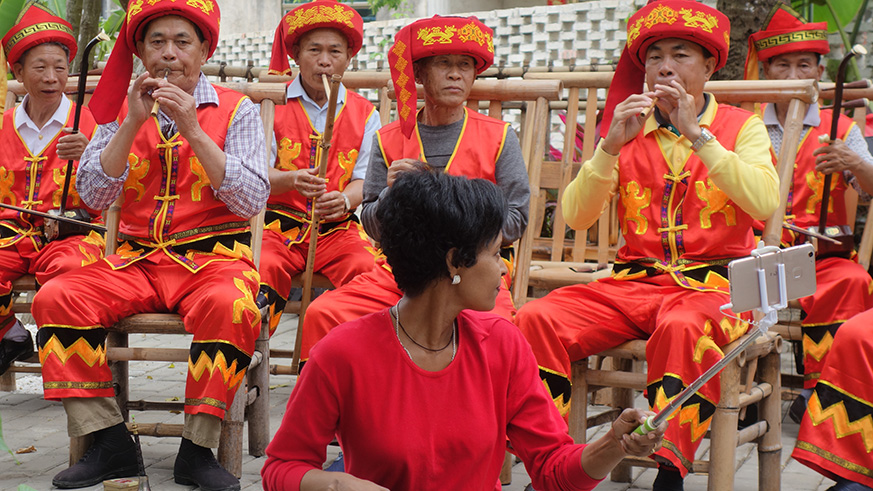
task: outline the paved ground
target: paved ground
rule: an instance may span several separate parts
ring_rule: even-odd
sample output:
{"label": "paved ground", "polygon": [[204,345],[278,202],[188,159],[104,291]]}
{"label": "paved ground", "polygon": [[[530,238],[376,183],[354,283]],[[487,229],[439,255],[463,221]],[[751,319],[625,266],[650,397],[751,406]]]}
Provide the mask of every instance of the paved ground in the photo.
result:
{"label": "paved ground", "polygon": [[[18,454],[14,458],[7,454],[0,454],[0,491],[16,490],[23,484],[39,491],[51,489],[51,476],[67,467],[69,442],[65,429],[65,416],[60,403],[44,401],[41,395],[40,377],[18,374],[18,391],[11,393],[0,393],[0,414],[4,436],[12,451],[33,446],[36,452]],[[182,364],[142,362],[131,364],[132,399],[168,400],[183,394],[186,367]],[[172,482],[172,469],[178,445],[178,439],[144,437],[142,441],[144,459],[153,491],[192,489]],[[783,424],[783,450],[782,487],[787,490],[806,491],[823,491],[834,483],[789,458],[798,427],[785,417]],[[748,443],[737,450],[736,490],[741,491],[757,489],[757,460],[755,446]],[[284,408],[296,378],[288,376],[272,376],[270,390],[271,428],[274,433],[279,425]],[[632,483],[603,482],[598,489],[606,491],[649,490],[655,475],[655,470],[637,468]],[[261,489],[259,471],[265,459],[244,455],[242,488],[248,490]],[[293,345],[296,317],[286,316],[272,342],[274,348],[288,348]],[[182,415],[153,412],[134,412],[134,418],[141,423],[161,422],[182,423]],[[131,345],[152,346],[167,346],[180,340],[179,336],[132,336]],[[530,481],[521,462],[513,467],[513,483],[504,487],[504,491],[522,491]],[[686,480],[686,491],[702,491],[706,489],[707,475],[691,475]],[[328,449],[328,461],[335,457],[336,447]],[[596,437],[604,429],[591,429],[589,437]],[[636,402],[641,407],[645,404],[641,397]],[[101,490],[102,484],[88,489]],[[700,452],[705,453],[707,449],[705,442]],[[275,360],[284,363],[289,360]]]}

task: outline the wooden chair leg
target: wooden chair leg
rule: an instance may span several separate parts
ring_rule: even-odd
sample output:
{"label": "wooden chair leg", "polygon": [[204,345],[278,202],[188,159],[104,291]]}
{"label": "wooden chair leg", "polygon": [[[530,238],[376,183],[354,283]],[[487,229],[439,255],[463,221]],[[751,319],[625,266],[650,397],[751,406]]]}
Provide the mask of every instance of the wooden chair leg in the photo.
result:
{"label": "wooden chair leg", "polygon": [[269,367],[270,363],[269,352],[269,328],[266,322],[261,325],[261,332],[255,344],[255,350],[261,354],[261,359],[258,365],[248,372],[248,394],[257,394],[247,407],[249,454],[253,456],[263,456],[270,439],[269,398]]}
{"label": "wooden chair leg", "polygon": [[585,443],[586,439],[587,421],[588,391],[588,385],[586,377],[588,369],[588,359],[582,359],[571,364],[571,403],[569,415],[569,433],[575,443]]}
{"label": "wooden chair leg", "polygon": [[759,491],[777,491],[781,489],[781,460],[782,454],[781,431],[781,362],[778,349],[764,356],[761,362],[761,375],[762,381],[771,384],[773,392],[761,402],[761,418],[768,423],[768,431],[758,442],[759,476]]}
{"label": "wooden chair leg", "polygon": [[15,372],[12,371],[12,366],[10,369],[2,375],[0,375],[0,391],[5,392],[11,392],[15,391],[17,387],[16,380]]}
{"label": "wooden chair leg", "polygon": [[[129,361],[109,361],[109,366],[113,376],[113,385],[116,395],[116,401],[125,422],[130,422],[128,405],[129,397]],[[125,348],[129,346],[129,339],[127,333],[116,332],[110,331],[107,336],[106,344],[107,348],[111,347],[116,348]]]}
{"label": "wooden chair leg", "polygon": [[[612,406],[620,410],[634,406],[634,394],[632,389],[616,388],[612,388]],[[632,482],[632,466],[624,462],[620,462],[612,471],[610,475],[611,482]],[[628,359],[622,359],[614,357],[612,360],[614,370],[624,372],[628,372],[632,370],[633,366],[633,361]]]}
{"label": "wooden chair leg", "polygon": [[739,409],[739,393],[740,367],[735,361],[727,365],[720,375],[721,392],[720,397],[711,426],[710,460],[708,486],[708,491],[733,491],[734,487],[736,440]]}
{"label": "wooden chair leg", "polygon": [[227,409],[224,420],[222,421],[220,442],[218,450],[218,461],[226,470],[238,478],[242,476],[242,449],[244,416],[246,396],[244,384],[240,384],[239,388],[230,407]]}

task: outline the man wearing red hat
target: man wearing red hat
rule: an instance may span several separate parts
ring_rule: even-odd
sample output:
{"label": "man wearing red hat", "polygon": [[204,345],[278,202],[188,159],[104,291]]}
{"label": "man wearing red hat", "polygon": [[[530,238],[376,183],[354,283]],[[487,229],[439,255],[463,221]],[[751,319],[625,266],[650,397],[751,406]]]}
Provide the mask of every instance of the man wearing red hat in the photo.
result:
{"label": "man wearing red hat", "polygon": [[[70,135],[75,106],[64,94],[67,80],[69,63],[75,55],[77,47],[69,24],[40,5],[29,5],[2,40],[3,50],[17,80],[24,85],[27,94],[20,105],[3,113],[0,136],[0,202],[43,212],[60,208],[68,160],[79,160],[96,126],[89,110],[82,108],[79,133]],[[42,284],[63,272],[81,267],[102,258],[103,238],[94,231],[83,237],[81,233],[51,240],[45,235],[43,218],[24,214],[8,209],[0,209],[0,339],[0,374],[5,373],[13,361],[31,356],[33,352],[33,342],[30,335],[12,313],[12,281],[25,274],[34,274],[38,283]],[[73,186],[74,167],[65,209],[83,208],[83,204]],[[89,208],[89,215],[96,218],[101,212]],[[2,84],[6,84],[4,69]]]}
{"label": "man wearing red hat", "polygon": [[[503,231],[503,244],[508,247],[522,235],[528,220],[529,184],[517,136],[508,123],[481,115],[465,106],[475,78],[494,62],[492,31],[475,17],[434,17],[413,22],[399,31],[388,57],[398,102],[399,120],[379,130],[375,143],[379,149],[372,154],[364,184],[363,225],[369,236],[378,241],[380,234],[376,213],[380,201],[399,174],[424,166],[452,174],[491,180],[502,189],[510,207]],[[330,329],[342,323],[394,305],[403,297],[384,258],[380,256],[374,269],[360,275],[341,288],[324,293],[310,305],[304,320],[301,360],[306,360],[313,344],[325,336]],[[515,314],[506,277],[493,312],[511,320]],[[416,82],[424,87],[424,109],[416,111],[417,95]]]}
{"label": "man wearing red hat", "polygon": [[[833,111],[811,105],[804,119],[804,131],[797,155],[792,189],[785,215],[788,222],[803,228],[818,226],[820,219],[824,173],[833,173],[827,225],[847,225],[845,194],[850,185],[868,198],[873,189],[873,160],[861,132],[850,118],[841,115],[838,124],[838,140],[824,144],[819,138],[829,138]],[[838,328],[851,317],[873,307],[873,280],[855,258],[827,257],[816,260],[816,291],[814,295],[799,299],[802,310],[804,391],[793,403],[788,415],[799,424],[807,402],[820,376]],[[820,63],[821,57],[829,52],[825,23],[808,23],[789,7],[778,3],[771,12],[765,29],[753,34],[749,40],[749,56],[746,63],[746,79],[757,79],[758,60],[762,61],[764,77],[769,80],[820,79],[825,67]],[[762,116],[777,153],[781,145],[788,103],[765,106]],[[804,237],[785,229],[782,243],[787,246],[804,241]]]}
{"label": "man wearing red hat", "polygon": [[358,274],[373,268],[373,249],[352,212],[362,201],[362,188],[375,133],[381,126],[378,112],[369,101],[340,85],[337,101],[336,116],[325,179],[318,176],[321,150],[319,143],[326,123],[328,97],[321,76],[341,75],[362,46],[363,20],[353,8],[332,0],[318,0],[298,6],[288,13],[276,28],[270,72],[284,74],[289,72],[288,57],[293,58],[299,67],[299,74],[287,87],[288,104],[276,107],[274,144],[278,147],[274,167],[270,169],[271,196],[268,202],[260,268],[261,284],[259,304],[271,304],[270,327],[272,333],[278,323],[291,289],[291,278],[305,270],[313,206],[324,223],[320,225],[314,271],[322,273],[336,286],[341,286]]}
{"label": "man wearing red hat", "polygon": [[[210,84],[199,69],[216,49],[220,12],[214,1],[183,2],[153,0],[131,2],[117,41],[90,105],[100,127],[84,153],[77,181],[82,198],[94,208],[104,208],[121,196],[119,239],[117,253],[45,286],[35,297],[33,311],[39,330],[37,334],[46,398],[63,400],[70,436],[94,435],[94,443],[79,462],[55,476],[53,485],[63,488],[89,487],[107,478],[137,474],[136,451],[114,397],[111,372],[105,360],[105,328],[132,314],[157,311],[178,312],[192,336],[185,396],[185,425],[173,472],[176,483],[212,490],[239,490],[239,481],[218,464],[210,449],[218,446],[221,421],[246,373],[261,324],[254,298],[258,288],[258,274],[251,259],[249,219],[264,207],[269,192],[264,135],[257,109],[247,96]],[[140,57],[146,69],[127,90],[132,70],[132,53]],[[156,100],[161,108],[155,116],[149,114]]]}
{"label": "man wearing red hat", "polygon": [[[789,416],[801,426],[793,455],[794,459],[838,481],[831,491],[870,490],[873,485],[873,431],[863,431],[863,421],[873,419],[873,395],[870,366],[873,348],[869,331],[873,300],[873,279],[853,258],[825,257],[816,261],[816,293],[799,300],[802,310],[804,390],[791,406]],[[821,143],[819,136],[829,137],[833,114],[831,110],[811,105],[804,119],[802,142],[797,154],[792,190],[785,219],[803,228],[819,225],[824,174],[833,172],[828,225],[847,224],[845,193],[850,185],[868,199],[873,190],[873,160],[861,132],[849,117],[841,115],[838,121],[838,140]],[[762,61],[764,77],[769,80],[819,79],[824,71],[820,57],[830,52],[825,23],[808,23],[789,7],[779,4],[771,11],[766,28],[750,36],[745,78],[757,79],[758,60]],[[764,107],[763,118],[776,152],[781,145],[788,104],[772,104]],[[782,242],[787,246],[804,240],[786,229]],[[845,431],[853,426],[862,431]]]}
{"label": "man wearing red hat", "polygon": [[[619,218],[625,245],[619,250],[612,277],[592,283],[561,288],[520,308],[516,320],[538,359],[541,375],[563,413],[569,412],[570,364],[631,339],[647,339],[647,398],[655,412],[722,357],[721,348],[745,333],[749,324],[719,307],[729,302],[726,265],[731,259],[748,255],[755,245],[751,222],[768,217],[779,204],[778,181],[765,129],[759,117],[746,111],[719,103],[702,89],[706,80],[726,63],[730,24],[724,14],[699,2],[684,0],[653,1],[629,18],[627,43],[609,90],[603,128],[607,130],[595,153],[565,190],[562,204],[567,224],[583,231],[595,222],[614,194],[619,193]],[[660,464],[653,490],[680,490],[720,398],[717,377],[705,385],[670,419],[663,446],[653,457]],[[653,117],[646,118],[654,105]]]}

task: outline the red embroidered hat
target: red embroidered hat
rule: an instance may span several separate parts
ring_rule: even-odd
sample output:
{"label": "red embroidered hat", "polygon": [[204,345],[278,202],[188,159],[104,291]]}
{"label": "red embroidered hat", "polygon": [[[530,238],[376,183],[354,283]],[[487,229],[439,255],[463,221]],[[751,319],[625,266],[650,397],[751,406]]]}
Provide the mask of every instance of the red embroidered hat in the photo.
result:
{"label": "red embroidered hat", "polygon": [[273,44],[269,72],[282,75],[287,74],[290,70],[288,59],[293,53],[292,48],[302,35],[312,30],[320,28],[331,28],[336,29],[343,33],[347,39],[349,48],[352,52],[352,56],[356,55],[362,46],[363,38],[363,20],[358,12],[351,7],[333,0],[316,0],[297,7],[284,16],[276,29]]}
{"label": "red embroidered hat", "polygon": [[723,67],[727,61],[730,39],[730,21],[723,13],[702,3],[691,0],[651,0],[648,4],[630,17],[627,27],[627,43],[617,65],[615,74],[607,97],[601,129],[601,134],[605,136],[608,131],[615,106],[633,94],[642,93],[645,80],[645,60],[648,48],[657,41],[669,38],[678,38],[694,42],[716,57],[716,71]]}
{"label": "red embroidered hat", "polygon": [[18,62],[22,54],[31,48],[47,42],[59,42],[70,50],[69,61],[72,61],[77,51],[77,45],[71,25],[63,19],[53,14],[47,7],[37,4],[31,4],[20,14],[15,24],[2,39],[3,50],[10,66]]}
{"label": "red embroidered hat", "polygon": [[745,65],[745,79],[757,80],[759,76],[758,69],[758,61],[765,61],[771,58],[782,54],[794,52],[810,52],[824,55],[830,52],[830,48],[827,37],[827,22],[809,23],[799,14],[788,6],[778,2],[771,10],[765,23],[767,27],[749,36],[749,47]]}
{"label": "red embroidered hat", "polygon": [[494,57],[493,31],[475,17],[447,17],[436,15],[431,18],[416,21],[402,28],[395,36],[395,41],[387,56],[398,103],[398,111],[404,136],[410,137],[414,128],[414,120],[417,101],[417,91],[414,78],[412,63],[420,59],[433,56],[453,54],[470,55],[475,61],[477,73],[481,73],[492,65]]}
{"label": "red embroidered hat", "polygon": [[200,29],[209,47],[208,56],[212,56],[218,44],[220,19],[219,4],[214,0],[188,0],[184,2],[173,0],[131,0],[128,5],[127,14],[119,31],[118,38],[89,105],[95,120],[102,125],[116,119],[127,91],[133,68],[132,54],[139,56],[136,45],[137,40],[141,40],[150,21],[162,16],[177,15],[190,21]]}

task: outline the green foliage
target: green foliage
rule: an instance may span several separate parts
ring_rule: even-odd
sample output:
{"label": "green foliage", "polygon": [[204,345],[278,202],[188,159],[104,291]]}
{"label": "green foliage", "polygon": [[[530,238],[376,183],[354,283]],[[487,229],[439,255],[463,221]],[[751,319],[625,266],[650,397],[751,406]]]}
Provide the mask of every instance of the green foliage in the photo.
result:
{"label": "green foliage", "polygon": [[67,10],[66,5],[66,0],[42,0],[39,2],[46,6],[54,12],[58,16],[62,18],[66,19],[66,14]]}
{"label": "green foliage", "polygon": [[13,26],[26,1],[27,0],[0,0],[0,32],[5,33],[9,31]]}
{"label": "green foliage", "polygon": [[847,26],[856,16],[860,10],[864,0],[792,0],[791,4],[793,8],[806,17],[812,22],[828,22],[828,32],[833,33],[838,32],[843,26]]}

